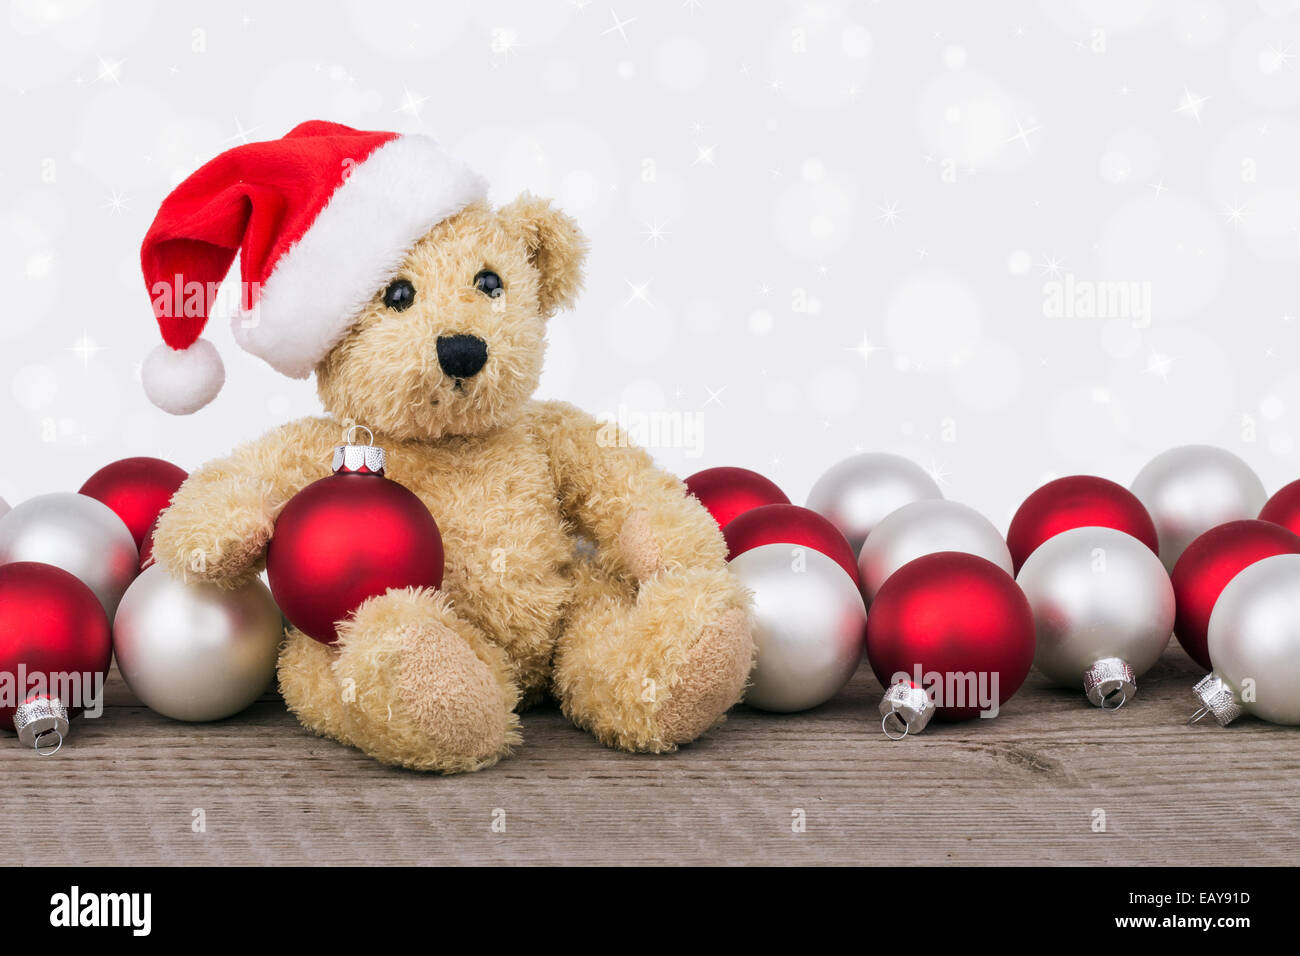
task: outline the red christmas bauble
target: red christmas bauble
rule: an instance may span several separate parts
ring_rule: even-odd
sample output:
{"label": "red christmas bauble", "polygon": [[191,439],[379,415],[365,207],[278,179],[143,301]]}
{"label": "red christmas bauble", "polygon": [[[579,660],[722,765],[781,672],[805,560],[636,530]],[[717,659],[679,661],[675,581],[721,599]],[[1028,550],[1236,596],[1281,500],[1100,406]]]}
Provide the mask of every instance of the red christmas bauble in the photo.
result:
{"label": "red christmas bauble", "polygon": [[1259,519],[1280,525],[1300,535],[1300,480],[1296,480],[1279,489],[1266,503],[1259,514]]}
{"label": "red christmas bauble", "polygon": [[741,514],[751,509],[770,504],[790,504],[789,499],[780,488],[764,476],[744,468],[732,467],[717,467],[699,471],[684,480],[689,493],[697,498],[711,514],[720,527],[724,527]]}
{"label": "red christmas bauble", "polygon": [[729,549],[727,558],[729,562],[738,555],[759,546],[769,544],[785,544],[809,547],[836,561],[850,576],[856,585],[860,586],[857,562],[848,541],[835,525],[815,511],[791,504],[770,504],[751,509],[738,516],[722,528],[722,532]]}
{"label": "red christmas bauble", "polygon": [[932,692],[937,718],[948,720],[970,719],[991,706],[995,693],[999,707],[1019,689],[1029,672],[1035,654],[1035,624],[1029,601],[1006,571],[984,558],[961,552],[938,552],[911,561],[888,578],[879,590],[868,614],[866,655],[876,676],[884,687],[904,678]]}
{"label": "red christmas bauble", "polygon": [[114,511],[130,529],[138,549],[142,546],[144,537],[162,510],[166,508],[175,492],[188,476],[183,469],[160,459],[148,457],[132,457],[113,462],[94,473],[78,491],[82,494],[97,499]]}
{"label": "red christmas bauble", "polygon": [[31,698],[56,696],[74,714],[96,695],[111,663],[112,649],[109,622],[101,602],[89,588],[71,573],[50,565],[33,562],[16,562],[0,566],[0,673],[5,674],[5,684],[0,686],[0,726],[12,730],[16,706]]}
{"label": "red christmas bauble", "polygon": [[1157,532],[1153,521],[1145,507],[1133,493],[1119,484],[1097,476],[1079,475],[1056,479],[1039,488],[1026,499],[1015,513],[1008,530],[1007,541],[1016,573],[1033,551],[1052,536],[1080,527],[1105,527],[1119,530],[1139,539],[1156,554],[1158,550]]}
{"label": "red christmas bauble", "polygon": [[301,490],[284,508],[276,522],[267,555],[268,580],[273,595],[285,617],[302,632],[322,642],[333,643],[337,638],[335,627],[367,599],[398,587],[440,587],[444,570],[444,553],[438,526],[421,500],[413,492],[379,474],[343,471],[317,481]]}
{"label": "red christmas bauble", "polygon": [[1213,669],[1207,645],[1209,620],[1215,604],[1226,585],[1245,568],[1259,560],[1281,554],[1300,553],[1300,537],[1285,527],[1263,520],[1238,520],[1215,526],[1194,539],[1181,554],[1171,574],[1176,604],[1175,635],[1189,655],[1206,670]]}

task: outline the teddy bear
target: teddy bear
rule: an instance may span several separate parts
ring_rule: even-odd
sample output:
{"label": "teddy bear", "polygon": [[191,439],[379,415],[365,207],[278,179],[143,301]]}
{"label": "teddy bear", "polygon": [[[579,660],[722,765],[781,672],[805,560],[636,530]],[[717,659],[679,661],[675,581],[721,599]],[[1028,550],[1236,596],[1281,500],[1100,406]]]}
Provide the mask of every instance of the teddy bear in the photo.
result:
{"label": "teddy bear", "polygon": [[304,486],[329,474],[331,457],[347,424],[364,423],[387,454],[387,476],[413,491],[433,514],[443,537],[447,565],[441,588],[397,588],[367,600],[337,626],[338,641],[326,645],[287,626],[278,661],[279,691],[304,726],[393,765],[449,773],[487,768],[521,743],[519,711],[552,696],[568,718],[609,746],[632,752],[669,753],[717,724],[742,695],[753,661],[749,594],[727,568],[724,538],[704,507],[612,427],[563,402],[535,400],[550,318],[576,302],[587,245],[574,221],[546,200],[525,194],[498,209],[488,205],[484,180],[428,136],[366,131],[314,120],[276,140],[237,146],[198,169],[165,198],[141,248],[141,264],[163,341],[141,365],[145,394],[166,412],[192,414],[215,397],[226,377],[216,347],[201,334],[237,255],[241,290],[229,316],[237,344],[290,377],[313,375],[326,415],[290,422],[192,472],[156,524],[152,553],[176,577],[236,588],[261,572],[278,513]]}

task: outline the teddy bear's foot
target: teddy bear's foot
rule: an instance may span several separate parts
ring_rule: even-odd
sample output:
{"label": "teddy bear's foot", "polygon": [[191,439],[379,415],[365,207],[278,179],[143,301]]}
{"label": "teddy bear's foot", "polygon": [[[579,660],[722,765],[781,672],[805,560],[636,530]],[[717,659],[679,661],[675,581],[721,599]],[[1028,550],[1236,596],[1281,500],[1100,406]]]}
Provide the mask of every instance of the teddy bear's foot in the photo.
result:
{"label": "teddy bear's foot", "polygon": [[687,743],[697,738],[721,719],[727,710],[739,700],[751,668],[754,651],[748,616],[743,610],[726,610],[717,621],[705,627],[678,671],[678,681],[671,689],[671,695],[655,716],[659,738],[674,744]]}
{"label": "teddy bear's foot", "polygon": [[753,647],[746,595],[737,581],[725,569],[680,571],[663,575],[642,585],[634,605],[622,600],[612,586],[604,588],[595,580],[580,589],[582,606],[574,612],[558,647],[554,684],[566,714],[607,744],[631,751],[664,753],[695,739],[716,723],[741,696],[752,665]]}
{"label": "teddy bear's foot", "polygon": [[494,763],[520,741],[518,716],[513,712],[519,696],[506,653],[456,614],[443,593],[426,589],[400,589],[365,602],[340,629],[338,645],[329,648],[293,631],[280,658],[280,684],[287,703],[307,727],[355,746],[379,760],[415,769],[454,772],[476,770]]}

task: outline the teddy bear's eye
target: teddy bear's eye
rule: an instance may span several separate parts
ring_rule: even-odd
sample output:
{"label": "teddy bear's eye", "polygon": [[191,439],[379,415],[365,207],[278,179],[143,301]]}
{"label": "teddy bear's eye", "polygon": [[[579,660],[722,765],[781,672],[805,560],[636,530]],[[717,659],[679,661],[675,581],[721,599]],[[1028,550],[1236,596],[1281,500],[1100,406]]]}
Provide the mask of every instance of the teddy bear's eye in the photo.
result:
{"label": "teddy bear's eye", "polygon": [[475,277],[474,283],[477,289],[489,297],[495,298],[504,293],[504,285],[498,274],[490,270],[482,270]]}
{"label": "teddy bear's eye", "polygon": [[403,311],[413,304],[415,296],[415,289],[411,282],[405,279],[397,279],[392,282],[385,291],[383,298],[385,306],[395,311]]}

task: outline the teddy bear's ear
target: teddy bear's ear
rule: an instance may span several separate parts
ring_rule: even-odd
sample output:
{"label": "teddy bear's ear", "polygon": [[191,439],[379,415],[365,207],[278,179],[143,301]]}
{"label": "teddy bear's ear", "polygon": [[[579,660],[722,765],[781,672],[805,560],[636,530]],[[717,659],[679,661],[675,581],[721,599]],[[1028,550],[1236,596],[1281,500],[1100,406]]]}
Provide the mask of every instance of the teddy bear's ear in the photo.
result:
{"label": "teddy bear's ear", "polygon": [[542,315],[549,317],[559,310],[573,305],[581,288],[583,264],[587,253],[587,242],[572,218],[553,206],[549,200],[535,197],[525,193],[499,211],[500,221],[507,232],[523,240],[530,260],[539,273],[539,305]]}

